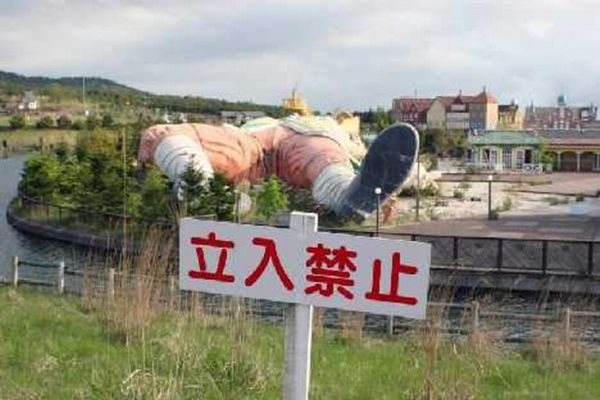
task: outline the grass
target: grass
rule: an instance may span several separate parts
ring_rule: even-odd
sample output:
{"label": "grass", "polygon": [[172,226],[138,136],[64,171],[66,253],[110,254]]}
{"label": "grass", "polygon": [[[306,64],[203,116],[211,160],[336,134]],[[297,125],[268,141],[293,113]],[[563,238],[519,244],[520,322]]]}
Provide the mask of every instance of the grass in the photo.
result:
{"label": "grass", "polygon": [[[93,399],[143,398],[160,399],[280,399],[283,355],[283,330],[281,326],[255,322],[239,317],[210,314],[200,311],[178,311],[161,308],[134,329],[137,334],[124,341],[124,328],[115,318],[123,319],[123,314],[112,312],[118,306],[20,289],[0,288],[0,399],[56,398]],[[470,340],[454,344],[428,332],[415,333],[408,337],[391,340],[372,337],[342,337],[338,332],[325,330],[323,334],[315,338],[313,347],[311,399],[595,399],[600,397],[600,362],[591,356],[576,358],[576,362],[566,362],[568,356],[554,350],[561,346],[539,345],[518,351],[499,347],[490,342]]]}
{"label": "grass", "polygon": [[18,130],[0,131],[0,143],[6,140],[8,147],[13,151],[20,151],[26,149],[35,148],[40,145],[40,139],[43,139],[44,146],[52,145],[56,145],[63,142],[75,146],[78,131],[72,130],[50,129],[24,129]]}

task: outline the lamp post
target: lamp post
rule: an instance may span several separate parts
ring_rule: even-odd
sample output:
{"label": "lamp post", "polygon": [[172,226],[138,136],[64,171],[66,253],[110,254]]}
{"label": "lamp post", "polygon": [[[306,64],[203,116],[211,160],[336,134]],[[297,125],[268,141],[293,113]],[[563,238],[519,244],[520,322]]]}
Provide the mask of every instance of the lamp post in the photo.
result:
{"label": "lamp post", "polygon": [[487,176],[488,186],[488,220],[492,220],[492,185],[493,177],[491,174]]}
{"label": "lamp post", "polygon": [[375,187],[374,192],[377,197],[376,219],[376,225],[375,236],[379,237],[379,215],[380,203],[381,195],[382,191],[380,187]]}
{"label": "lamp post", "polygon": [[417,153],[417,179],[416,200],[416,212],[415,217],[416,221],[419,221],[420,217],[419,218],[420,200],[420,157],[418,151]]}

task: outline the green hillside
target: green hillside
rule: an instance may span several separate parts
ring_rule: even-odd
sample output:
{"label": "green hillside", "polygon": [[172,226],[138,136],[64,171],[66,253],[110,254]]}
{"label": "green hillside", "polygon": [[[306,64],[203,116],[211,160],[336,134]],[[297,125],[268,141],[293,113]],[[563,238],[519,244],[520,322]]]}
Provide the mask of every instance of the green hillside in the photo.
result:
{"label": "green hillside", "polygon": [[[134,108],[165,109],[175,112],[180,112],[206,114],[217,114],[221,111],[226,110],[263,111],[272,116],[279,116],[283,113],[279,106],[257,104],[249,102],[234,102],[221,99],[207,98],[196,96],[159,95],[143,91],[106,79],[98,77],[85,77],[86,97],[86,103],[94,109],[105,110],[117,109],[125,106]],[[38,77],[30,77],[9,72],[0,71],[0,101],[8,101],[20,97],[25,90],[32,90],[39,96],[44,96],[42,107],[52,110],[63,109],[70,111],[82,107],[82,77],[64,77],[60,78]]]}

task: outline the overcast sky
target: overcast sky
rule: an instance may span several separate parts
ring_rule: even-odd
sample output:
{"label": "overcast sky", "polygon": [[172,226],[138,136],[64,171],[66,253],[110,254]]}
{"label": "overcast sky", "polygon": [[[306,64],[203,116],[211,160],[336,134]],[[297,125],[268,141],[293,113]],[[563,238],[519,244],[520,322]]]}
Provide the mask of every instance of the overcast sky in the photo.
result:
{"label": "overcast sky", "polygon": [[391,107],[391,98],[416,93],[420,96],[479,92],[484,85],[502,102],[516,98],[520,103],[553,104],[559,93],[565,93],[570,104],[584,104],[600,100],[600,6],[595,1],[459,1],[341,0],[257,1],[49,0],[0,0],[0,69],[29,75],[66,76],[103,76],[134,87],[159,93],[188,94],[277,104],[296,85],[314,107],[325,111],[340,108],[363,109],[380,106]]}

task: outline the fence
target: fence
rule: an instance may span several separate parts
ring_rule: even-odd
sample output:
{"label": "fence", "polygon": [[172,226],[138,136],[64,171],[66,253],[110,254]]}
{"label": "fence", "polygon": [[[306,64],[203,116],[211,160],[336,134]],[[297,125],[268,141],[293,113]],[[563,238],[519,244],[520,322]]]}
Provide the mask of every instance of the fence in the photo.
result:
{"label": "fence", "polygon": [[[460,269],[481,272],[490,271],[545,275],[575,276],[592,278],[600,276],[600,243],[592,241],[537,239],[514,239],[498,237],[455,236],[408,234],[404,233],[382,232],[379,236],[425,242],[432,244],[432,266],[436,267]],[[374,236],[374,232],[337,229],[322,229],[332,232]]]}
{"label": "fence", "polygon": [[[530,339],[533,335],[550,334],[550,330],[545,329],[551,325],[560,327],[563,336],[571,340],[590,342],[600,342],[600,329],[594,329],[600,319],[600,312],[587,310],[573,310],[567,307],[544,313],[515,312],[495,309],[486,309],[477,301],[461,303],[435,302],[431,300],[428,304],[428,318],[425,322],[363,313],[364,325],[360,328],[366,332],[394,336],[432,326],[440,333],[452,336],[459,336],[477,333],[493,333],[498,338],[508,342],[522,342]],[[125,274],[118,272],[113,268],[102,270],[86,271],[67,268],[64,262],[50,264],[22,260],[15,256],[12,261],[11,275],[9,280],[4,280],[3,283],[16,287],[22,284],[54,288],[56,294],[69,293],[79,295],[83,293],[81,282],[79,288],[65,277],[71,276],[88,279],[88,284],[96,290],[94,296],[104,296],[109,301],[115,301],[118,278],[130,283],[127,289],[142,290],[145,283],[151,281],[141,274]],[[168,275],[158,281],[161,287],[155,292],[160,293],[160,301],[169,308],[193,308],[199,300],[196,293],[179,290],[177,275]],[[245,299],[245,308],[253,319],[281,322],[285,319],[285,305],[264,300],[253,300]],[[202,294],[202,306],[214,313],[233,297],[229,296]],[[344,322],[338,310],[321,310],[323,326],[334,329],[343,328]],[[20,277],[21,267],[49,270],[45,280]],[[595,324],[577,327],[576,321],[595,319]],[[522,331],[526,325],[529,330],[528,336],[515,331]],[[239,298],[236,303],[239,309]],[[503,335],[498,337],[498,331]]]}
{"label": "fence", "polygon": [[[379,236],[426,242],[432,244],[432,268],[449,268],[479,272],[489,271],[544,275],[575,276],[592,278],[600,276],[600,243],[593,241],[537,239],[515,239],[499,237],[478,236],[465,236],[425,235],[384,231]],[[84,222],[88,225],[93,225],[119,232],[125,222],[131,231],[138,230],[142,233],[148,226],[157,226],[166,230],[174,230],[177,226],[172,220],[151,220],[132,217],[120,214],[103,212],[93,212],[77,208],[61,206],[19,195],[22,212],[41,213],[48,220],[55,220],[61,223],[75,223]],[[329,228],[320,228],[321,231],[358,235],[375,236],[375,231]],[[210,218],[215,216],[200,216],[204,218]]]}

